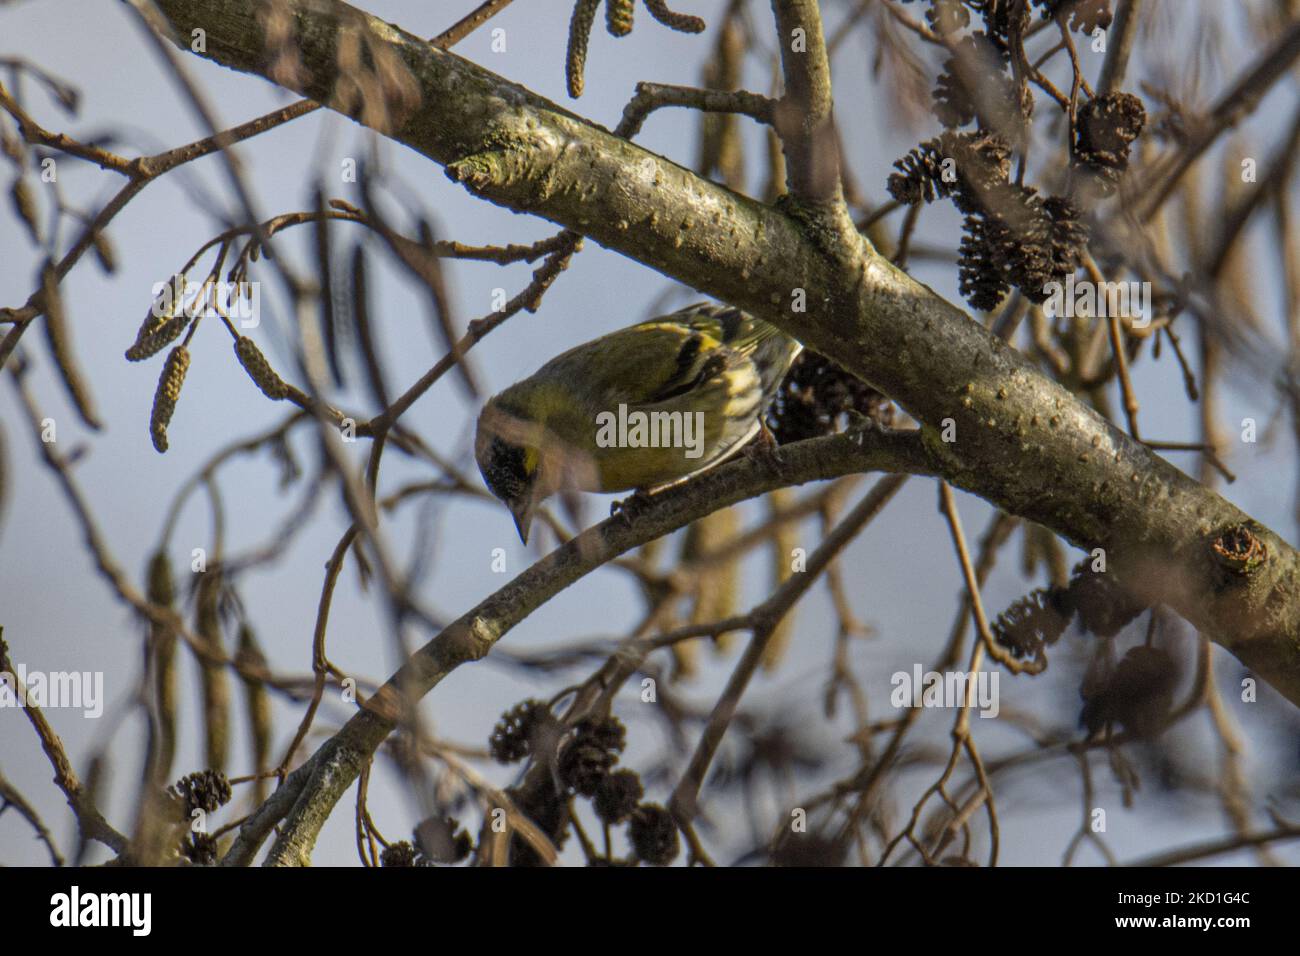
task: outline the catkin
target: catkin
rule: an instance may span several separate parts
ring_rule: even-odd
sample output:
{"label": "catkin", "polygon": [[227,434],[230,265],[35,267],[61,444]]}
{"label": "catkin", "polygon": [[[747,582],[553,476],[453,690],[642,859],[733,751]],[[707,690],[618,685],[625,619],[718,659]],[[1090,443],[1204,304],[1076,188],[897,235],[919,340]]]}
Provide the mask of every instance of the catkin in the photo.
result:
{"label": "catkin", "polygon": [[[672,676],[676,680],[689,680],[697,674],[701,639],[690,639],[673,643],[669,649],[673,660]],[[681,566],[688,565],[702,554],[706,547],[707,530],[705,523],[708,515],[689,524],[682,539],[679,560]],[[699,585],[694,596],[691,614],[691,623],[698,623],[707,620],[704,613],[703,578],[702,574],[697,580]]]}
{"label": "catkin", "polygon": [[[792,521],[779,525],[772,539],[770,549],[772,574],[770,587],[774,591],[783,585],[792,575],[791,557],[799,542],[798,525]],[[794,607],[788,610],[771,635],[761,657],[761,668],[767,672],[774,671],[780,664],[788,648],[793,631]],[[793,506],[796,497],[791,488],[776,489],[768,495],[769,515],[774,515]]]}
{"label": "catkin", "polygon": [[176,340],[187,326],[190,318],[182,308],[185,280],[182,274],[172,278],[156,297],[138,330],[134,344],[125,352],[128,361],[141,361],[150,357]]}
{"label": "catkin", "polygon": [[584,72],[590,35],[600,0],[577,0],[570,22],[570,29],[566,63],[566,75],[569,94],[574,98],[581,97],[584,87]]}
{"label": "catkin", "polygon": [[670,653],[673,661],[671,674],[673,680],[683,682],[691,680],[697,675],[701,638],[693,638],[685,641],[677,641],[670,646]]}
{"label": "catkin", "polygon": [[[743,189],[745,180],[743,145],[738,118],[735,114],[700,112],[700,122],[698,171],[705,176],[711,176],[717,171],[725,185],[738,190]],[[701,72],[701,87],[732,92],[740,88],[745,45],[740,25],[735,17],[728,17],[723,23],[713,54]]]}
{"label": "catkin", "polygon": [[118,262],[115,249],[108,236],[99,230],[92,232],[92,244],[94,252],[101,267],[105,272],[111,274],[116,272]]}
{"label": "catkin", "polygon": [[17,168],[23,168],[26,161],[26,150],[23,140],[19,137],[12,134],[6,126],[5,128],[0,128],[0,152],[12,160]]}
{"label": "catkin", "polygon": [[10,487],[4,431],[0,428],[0,521],[3,518],[8,499]]}
{"label": "catkin", "polygon": [[150,559],[148,567],[147,593],[150,603],[160,607],[169,608],[175,601],[175,587],[170,564],[165,550],[158,550]]}
{"label": "catkin", "polygon": [[622,37],[627,35],[632,31],[634,16],[634,0],[606,0],[606,24],[608,32],[615,37]]}
{"label": "catkin", "polygon": [[276,373],[254,341],[249,337],[240,335],[236,338],[234,346],[238,360],[249,376],[266,396],[273,400],[283,400],[288,394],[288,386]]}
{"label": "catkin", "polygon": [[72,348],[57,274],[52,264],[47,263],[42,270],[42,293],[44,301],[45,319],[44,326],[48,344],[58,372],[71,401],[86,426],[97,431],[102,428],[85,378],[76,362]]}
{"label": "catkin", "polygon": [[174,342],[181,335],[190,320],[183,314],[172,317],[156,317],[152,311],[142,325],[136,341],[125,353],[127,360],[135,362],[147,359]]}
{"label": "catkin", "polygon": [[[723,547],[736,536],[738,525],[738,510],[733,507],[711,513],[690,524],[683,538],[680,553],[680,565],[690,567],[702,561],[695,573],[696,582],[690,618],[691,625],[709,624],[735,615],[739,586],[739,553],[720,560],[709,561],[709,556]],[[673,675],[679,680],[691,679],[697,673],[699,654],[704,642],[702,637],[674,643],[671,647],[674,664]],[[716,649],[725,652],[730,646],[731,633],[722,633],[712,639]]]}
{"label": "catkin", "polygon": [[259,804],[265,797],[267,780],[261,776],[268,768],[272,739],[272,728],[269,696],[264,681],[250,672],[264,670],[266,666],[265,658],[258,644],[252,627],[245,622],[239,629],[236,664],[242,668],[239,675],[244,687],[246,714],[248,720],[254,772],[260,776],[254,783],[254,801]]}
{"label": "catkin", "polygon": [[646,8],[653,18],[662,24],[676,31],[690,33],[700,33],[706,29],[705,21],[698,17],[691,15],[678,13],[669,9],[665,0],[645,0]]}
{"label": "catkin", "polygon": [[[693,625],[726,619],[737,613],[741,586],[740,569],[741,552],[737,551],[729,556],[711,563],[699,576],[700,589],[692,618]],[[697,556],[725,549],[738,536],[740,528],[739,508],[731,507],[711,513],[690,526],[698,531]],[[714,646],[719,652],[726,653],[731,649],[734,633],[721,633],[714,638]]]}
{"label": "catkin", "polygon": [[[1264,325],[1256,309],[1256,304],[1259,300],[1258,278],[1254,261],[1242,243],[1235,243],[1221,269],[1217,293],[1229,302],[1234,316],[1246,329],[1262,333]],[[1247,189],[1240,174],[1242,156],[1249,151],[1244,141],[1233,141],[1223,153],[1224,207],[1231,209],[1239,208]],[[1204,458],[1202,474],[1210,473],[1208,464]],[[1206,245],[1203,233],[1197,245]]]}
{"label": "catkin", "polygon": [[173,414],[190,362],[190,354],[186,346],[182,345],[175,348],[169,353],[158,382],[151,413],[150,431],[154,446],[159,453],[165,453],[168,448],[167,428]]}
{"label": "catkin", "polygon": [[34,242],[40,243],[40,231],[35,200],[25,181],[21,178],[15,180],[11,189],[11,201],[16,213],[26,226]]}
{"label": "catkin", "polygon": [[[180,824],[179,810],[167,797],[164,790],[175,756],[177,712],[178,707],[176,653],[177,637],[174,629],[166,623],[150,620],[146,649],[153,693],[150,709],[155,716],[147,724],[146,758],[143,769],[143,782],[131,844],[133,862],[146,866],[164,865],[172,854],[177,838],[176,824]],[[146,574],[147,597],[155,607],[171,610],[175,604],[176,590],[171,567],[165,548],[160,548],[150,557]]]}
{"label": "catkin", "polygon": [[[229,750],[230,695],[226,668],[221,664],[200,656],[199,661],[206,767],[215,770],[224,770]],[[223,651],[220,604],[223,581],[221,571],[210,570],[203,573],[196,588],[195,607],[196,611],[195,630],[203,640],[207,650],[219,656]]]}
{"label": "catkin", "polygon": [[[155,746],[151,747],[150,772],[151,780],[156,783],[167,778],[174,760],[177,716],[177,672],[175,654],[177,637],[170,627],[152,623],[150,641],[153,658],[155,705],[157,709],[157,738]],[[165,550],[159,549],[149,561],[147,591],[150,603],[163,608],[171,608],[175,600],[175,588],[169,560]]]}

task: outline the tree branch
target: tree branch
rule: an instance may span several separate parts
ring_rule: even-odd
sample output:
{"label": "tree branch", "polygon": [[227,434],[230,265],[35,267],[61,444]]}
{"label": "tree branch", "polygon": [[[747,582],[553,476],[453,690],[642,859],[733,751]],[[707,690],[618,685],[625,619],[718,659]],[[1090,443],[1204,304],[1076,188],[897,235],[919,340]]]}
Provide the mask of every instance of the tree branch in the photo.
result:
{"label": "tree branch", "polygon": [[811,205],[842,203],[838,152],[833,124],[831,75],[817,0],[772,0],[786,90],[775,113],[775,126],[781,139],[787,167],[787,188],[793,197]]}

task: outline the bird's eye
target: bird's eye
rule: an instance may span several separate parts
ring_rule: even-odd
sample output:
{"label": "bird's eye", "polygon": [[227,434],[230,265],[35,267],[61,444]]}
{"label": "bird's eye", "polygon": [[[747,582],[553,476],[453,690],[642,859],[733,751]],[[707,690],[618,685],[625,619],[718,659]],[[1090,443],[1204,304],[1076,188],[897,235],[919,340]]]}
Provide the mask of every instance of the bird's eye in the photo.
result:
{"label": "bird's eye", "polygon": [[526,452],[524,448],[506,442],[497,436],[492,442],[482,468],[483,476],[491,491],[501,500],[510,501],[519,498],[527,488],[529,477],[525,464]]}

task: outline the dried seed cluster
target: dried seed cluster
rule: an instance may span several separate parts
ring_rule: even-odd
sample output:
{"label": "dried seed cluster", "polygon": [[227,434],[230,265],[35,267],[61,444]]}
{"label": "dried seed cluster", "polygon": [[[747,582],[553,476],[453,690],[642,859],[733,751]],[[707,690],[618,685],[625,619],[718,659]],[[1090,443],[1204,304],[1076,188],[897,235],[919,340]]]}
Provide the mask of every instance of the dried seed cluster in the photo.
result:
{"label": "dried seed cluster", "polygon": [[1138,97],[1122,92],[1116,92],[1092,99],[1079,110],[1076,139],[1073,145],[1072,168],[1100,195],[1110,195],[1127,169],[1130,157],[1130,147],[1146,126],[1146,110]]}
{"label": "dried seed cluster", "polygon": [[1091,734],[1098,732],[1108,724],[1114,724],[1140,737],[1151,737],[1162,729],[1173,706],[1174,695],[1180,676],[1176,662],[1168,652],[1159,647],[1140,645],[1130,649],[1116,666],[1111,667],[1108,655],[1098,654],[1085,679],[1081,692],[1084,702],[1079,722]]}
{"label": "dried seed cluster", "polygon": [[503,764],[518,762],[528,756],[546,752],[548,740],[552,745],[558,737],[559,724],[543,701],[529,699],[520,703],[504,714],[495,726],[488,742],[490,752],[493,758]]}
{"label": "dried seed cluster", "polygon": [[1105,638],[1113,637],[1148,607],[1130,594],[1115,580],[1114,575],[1092,570],[1091,561],[1086,559],[1076,566],[1067,587],[1039,588],[1015,602],[994,621],[991,628],[994,639],[1019,659],[1031,658],[1043,660],[1045,647],[1057,641],[1071,621],[1076,618],[1084,631]]}
{"label": "dried seed cluster", "polygon": [[[645,790],[637,772],[616,767],[626,743],[626,728],[613,716],[590,716],[582,719],[561,737],[555,732],[561,727],[545,703],[529,699],[507,711],[496,725],[488,743],[494,758],[509,763],[527,756],[542,764],[553,762],[552,770],[541,783],[524,783],[506,791],[512,802],[559,849],[563,849],[572,825],[572,802],[576,796],[589,799],[596,815],[605,825],[625,824],[634,856],[626,861],[607,854],[589,860],[594,865],[630,865],[640,861],[656,865],[670,864],[680,850],[676,824],[664,807],[641,803]],[[544,863],[534,848],[517,833],[511,839],[511,866],[535,866]]]}
{"label": "dried seed cluster", "polygon": [[1047,297],[1046,284],[1062,280],[1076,268],[1089,235],[1078,208],[1064,196],[1039,196],[1036,189],[1009,181],[1011,148],[1004,138],[982,129],[972,133],[947,132],[918,146],[894,164],[899,171],[891,175],[888,186],[892,196],[900,202],[914,203],[948,197],[966,217],[959,261],[961,293],[977,309],[990,310],[1015,286],[1033,302],[1043,302]]}
{"label": "dried seed cluster", "polygon": [[214,812],[231,799],[232,791],[230,784],[224,773],[218,770],[210,769],[189,774],[173,784],[171,790],[183,803],[187,820],[195,809],[209,813]]}
{"label": "dried seed cluster", "polygon": [[[941,136],[923,143],[897,162],[888,186],[896,201],[911,204],[948,197],[965,216],[960,253],[960,292],[975,309],[994,309],[1013,287],[1037,304],[1048,299],[1047,284],[1062,281],[1079,265],[1089,232],[1081,213],[1095,200],[1113,193],[1129,162],[1129,148],[1146,124],[1142,103],[1130,94],[1115,91],[1066,108],[1071,118],[1071,176],[1062,195],[1039,195],[1037,189],[1009,179],[1012,149],[1024,150],[1035,101],[1025,62],[1024,39],[1036,7],[1044,18],[1056,18],[1078,32],[1108,27],[1112,14],[1107,0],[934,0],[925,13],[931,30],[950,38],[979,20],[981,28],[948,42],[949,54],[932,95],[932,110],[947,130]],[[974,122],[974,133],[956,131]]]}
{"label": "dried seed cluster", "polygon": [[833,433],[845,425],[846,419],[856,414],[885,425],[893,422],[893,406],[886,396],[818,354],[805,349],[795,361],[779,389],[767,414],[767,423],[778,443],[784,444]]}

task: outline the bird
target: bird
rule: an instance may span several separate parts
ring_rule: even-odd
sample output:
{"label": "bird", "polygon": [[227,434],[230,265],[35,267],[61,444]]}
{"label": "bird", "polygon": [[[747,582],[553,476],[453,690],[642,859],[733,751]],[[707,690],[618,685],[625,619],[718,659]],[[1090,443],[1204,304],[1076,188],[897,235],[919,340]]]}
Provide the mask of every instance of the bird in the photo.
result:
{"label": "bird", "polygon": [[761,432],[770,439],[762,419],[803,345],[780,329],[737,308],[704,302],[609,333],[577,346],[546,362],[537,372],[491,397],[482,409],[476,424],[475,457],[486,487],[509,508],[522,542],[526,545],[533,516],[541,502],[555,493],[575,491],[649,493],[684,480],[723,462]]}

